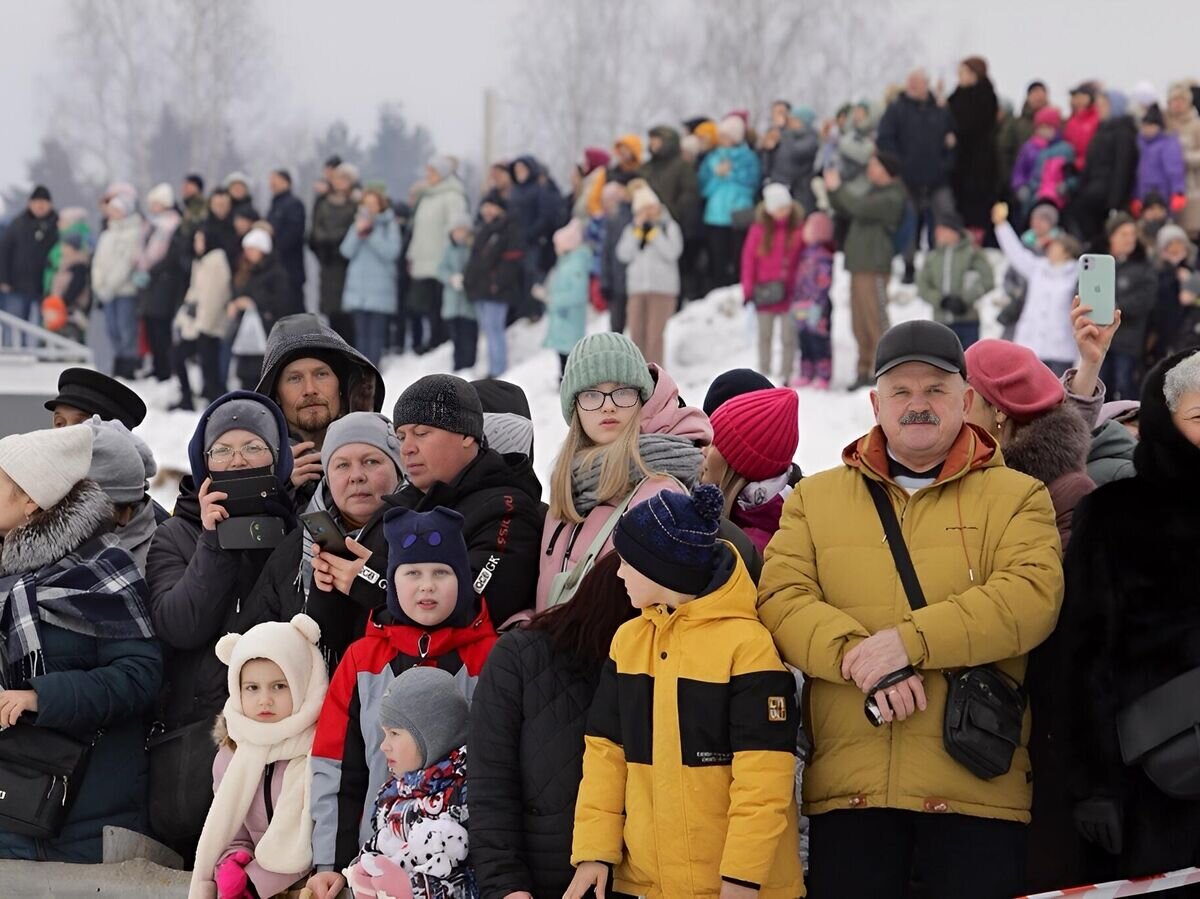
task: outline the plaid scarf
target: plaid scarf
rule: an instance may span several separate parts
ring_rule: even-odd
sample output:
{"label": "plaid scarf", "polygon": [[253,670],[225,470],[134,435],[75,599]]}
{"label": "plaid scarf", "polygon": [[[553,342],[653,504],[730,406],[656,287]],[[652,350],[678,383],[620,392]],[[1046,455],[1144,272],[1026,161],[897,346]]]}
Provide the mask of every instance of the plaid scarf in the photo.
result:
{"label": "plaid scarf", "polygon": [[56,562],[37,570],[0,579],[0,629],[4,636],[4,665],[0,677],[12,688],[24,688],[32,677],[46,673],[40,629],[43,623],[97,639],[136,639],[153,637],[146,583],[129,554],[117,546],[117,538],[109,533],[91,539]]}

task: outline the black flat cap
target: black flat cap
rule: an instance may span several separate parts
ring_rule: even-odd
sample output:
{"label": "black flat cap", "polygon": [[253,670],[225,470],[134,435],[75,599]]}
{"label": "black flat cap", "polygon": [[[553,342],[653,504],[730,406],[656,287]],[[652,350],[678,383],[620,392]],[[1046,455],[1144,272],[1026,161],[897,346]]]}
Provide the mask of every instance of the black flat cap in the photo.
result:
{"label": "black flat cap", "polygon": [[897,366],[910,362],[922,362],[951,373],[966,374],[965,355],[960,341],[955,332],[944,324],[927,320],[915,320],[901,323],[891,328],[881,337],[877,349],[875,363],[875,378],[879,377]]}
{"label": "black flat cap", "polygon": [[61,373],[58,383],[59,396],[45,403],[46,410],[53,411],[57,405],[68,405],[94,415],[99,415],[104,420],[118,420],[132,431],[144,421],[147,411],[145,404],[135,392],[117,380],[93,370],[82,368],[68,368]]}

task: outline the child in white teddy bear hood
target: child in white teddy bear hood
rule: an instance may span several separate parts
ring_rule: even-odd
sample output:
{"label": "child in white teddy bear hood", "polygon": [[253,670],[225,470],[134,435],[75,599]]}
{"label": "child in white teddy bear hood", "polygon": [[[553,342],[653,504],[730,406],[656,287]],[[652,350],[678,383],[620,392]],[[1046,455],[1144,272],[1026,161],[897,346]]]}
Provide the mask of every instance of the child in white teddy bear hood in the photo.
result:
{"label": "child in white teddy bear hood", "polygon": [[248,899],[275,896],[310,874],[312,821],[309,805],[309,759],[316,723],[328,685],[326,668],[318,647],[320,628],[308,615],[298,614],[289,622],[262,623],[243,634],[227,634],[216,643],[216,654],[228,667],[229,697],[222,712],[225,733],[213,767],[215,795],[200,838],[189,894],[190,899]]}
{"label": "child in white teddy bear hood", "polygon": [[[379,720],[383,733],[381,748],[392,775],[382,788],[376,802],[373,822],[374,834],[344,874],[356,899],[474,899],[479,895],[472,871],[468,865],[466,764],[468,721],[468,705],[450,673],[436,668],[415,666],[395,677],[381,701]],[[319,873],[312,880],[331,877]],[[320,887],[341,886],[335,881]]]}

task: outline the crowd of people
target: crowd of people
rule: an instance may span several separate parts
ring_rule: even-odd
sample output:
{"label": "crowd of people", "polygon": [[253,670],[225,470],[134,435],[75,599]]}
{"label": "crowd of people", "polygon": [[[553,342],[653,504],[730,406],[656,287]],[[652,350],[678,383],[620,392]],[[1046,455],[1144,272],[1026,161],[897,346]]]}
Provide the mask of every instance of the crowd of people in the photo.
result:
{"label": "crowd of people", "polygon": [[[1162,98],[1142,83],[1129,94],[1092,80],[1072,88],[1067,111],[1055,106],[1044,82],[1030,82],[1020,110],[998,99],[982,57],[960,63],[957,87],[948,95],[919,69],[881,98],[845,105],[823,123],[809,106],[777,100],[760,130],[747,110],[657,127],[582,151],[565,192],[533,154],[491,165],[474,215],[454,157],[435,156],[401,202],[390,199],[387,184],[362,180],[357,166],[330,156],[306,210],[285,169],[270,172],[267,214],[256,208],[248,175],[235,171],[206,195],[201,175],[154,187],[140,200],[130,183],[113,183],[100,198],[101,229],[94,239],[86,209],[54,210],[49,189],[39,185],[0,239],[0,309],[82,341],[93,303],[102,308],[116,376],[180,380],[180,409],[224,394],[232,371],[243,388],[251,387],[273,322],[305,310],[306,246],[319,273],[313,306],[345,340],[378,366],[385,355],[453,343],[453,371],[475,371],[481,331],[488,351],[478,373],[498,378],[508,367],[505,330],[515,319],[548,317],[545,345],[564,358],[585,332],[589,306],[608,313],[612,331],[629,334],[650,363],[663,363],[665,325],[684,301],[738,283],[758,322],[758,369],[794,386],[830,386],[831,260],[839,250],[850,275],[851,319],[859,356],[853,390],[870,384],[873,353],[887,320],[888,286],[897,256],[904,261],[902,277],[968,345],[978,338],[979,301],[997,285],[983,246],[1002,247],[1011,274],[1002,282],[1006,337],[1033,349],[1054,368],[1068,360],[1062,312],[1073,294],[1074,259],[1085,250],[1114,254],[1126,327],[1106,371],[1114,398],[1136,399],[1143,373],[1168,354],[1200,343],[1195,259],[1200,220],[1200,85],[1180,81]],[[202,384],[193,387],[190,360],[198,362]]]}
{"label": "crowd of people", "polygon": [[[407,235],[385,193],[339,163],[313,212],[308,243],[321,261],[321,314],[302,311],[304,210],[281,172],[267,224],[252,210],[244,176],[206,198],[196,178],[182,211],[165,185],[151,191],[143,223],[128,192],[109,196],[90,281],[112,332],[187,378],[177,311],[155,304],[181,276],[162,260],[193,244],[190,282],[224,298],[194,317],[206,399],[189,446],[190,470],[169,513],[147,495],[157,464],[137,433],[147,408],[122,377],[65,369],[45,429],[0,440],[0,859],[100,863],[107,824],[154,836],[190,865],[190,896],[441,899],[618,896],[997,897],[1182,868],[1200,862],[1200,750],[1195,738],[1200,618],[1189,606],[1200,439],[1200,348],[1170,344],[1142,379],[1152,328],[1138,316],[1170,282],[1187,294],[1187,226],[1163,225],[1153,240],[1161,268],[1147,302],[1129,266],[1149,227],[1119,211],[1101,224],[1118,264],[1118,315],[1101,325],[1075,294],[1073,202],[1030,205],[1025,239],[1009,223],[1023,197],[981,187],[979,159],[1006,129],[971,131],[968,100],[986,83],[986,67],[973,58],[944,105],[915,73],[871,137],[870,108],[846,110],[845,135],[821,140],[809,110],[778,104],[758,155],[741,117],[650,132],[651,167],[635,134],[585,156],[566,223],[555,224],[560,196],[532,157],[499,169],[473,220],[450,159],[433,160]],[[702,398],[684,396],[665,365],[660,329],[696,271],[699,232],[710,278],[739,280],[760,324],[759,358],[770,363],[779,331],[785,380],[828,386],[830,285],[839,240],[850,271],[859,365],[877,425],[847,444],[839,467],[806,476],[795,463],[801,421],[797,390],[770,380],[770,365],[721,373]],[[431,373],[407,385],[390,407],[379,368],[387,324],[401,323],[425,350],[444,336],[485,333],[491,374],[503,372],[505,324],[544,301],[549,345],[560,354],[560,410],[567,429],[544,489],[536,475],[529,399],[510,381]],[[918,289],[937,292],[938,318],[885,327],[884,287],[907,221],[933,231]],[[990,221],[1023,300],[1013,340],[982,339],[968,313],[994,275],[978,247]],[[909,139],[951,123],[936,139],[944,180],[925,181]],[[605,300],[631,331],[586,333],[586,304]],[[843,153],[862,167],[803,165],[807,151]],[[27,214],[51,234],[50,198],[36,195]],[[401,271],[407,278],[405,313],[371,298],[394,296]],[[719,142],[694,171],[687,156],[705,134]],[[236,334],[201,331],[213,310]],[[132,247],[140,261],[128,269],[106,263]],[[226,390],[222,367],[235,361],[240,390]],[[1096,136],[1081,170],[1103,158]],[[125,379],[141,362],[119,355]]]}

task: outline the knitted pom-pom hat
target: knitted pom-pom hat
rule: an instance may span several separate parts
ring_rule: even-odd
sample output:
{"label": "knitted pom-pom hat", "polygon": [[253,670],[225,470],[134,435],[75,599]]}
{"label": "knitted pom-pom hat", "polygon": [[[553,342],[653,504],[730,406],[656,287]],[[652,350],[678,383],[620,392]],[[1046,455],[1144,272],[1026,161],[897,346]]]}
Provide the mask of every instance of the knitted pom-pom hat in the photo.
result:
{"label": "knitted pom-pom hat", "polygon": [[623,561],[659,585],[685,595],[700,596],[712,581],[716,546],[724,500],[721,491],[713,485],[699,485],[691,495],[665,490],[632,508],[619,520],[613,535],[614,547]]}
{"label": "knitted pom-pom hat", "polygon": [[647,402],[653,393],[655,385],[644,357],[635,344],[625,335],[608,332],[601,332],[584,337],[573,348],[568,358],[560,387],[560,400],[564,420],[570,424],[577,395],[602,383],[609,382],[638,388],[643,403]]}
{"label": "knitted pom-pom hat", "polygon": [[751,481],[759,481],[778,476],[789,469],[798,445],[798,394],[790,388],[774,388],[742,394],[724,403],[711,416],[714,433],[713,444],[732,470]]}

